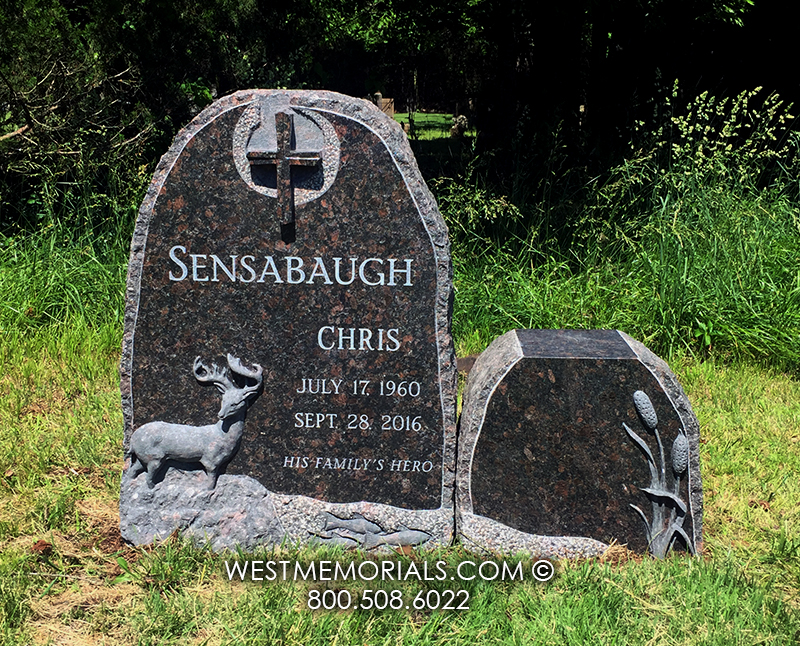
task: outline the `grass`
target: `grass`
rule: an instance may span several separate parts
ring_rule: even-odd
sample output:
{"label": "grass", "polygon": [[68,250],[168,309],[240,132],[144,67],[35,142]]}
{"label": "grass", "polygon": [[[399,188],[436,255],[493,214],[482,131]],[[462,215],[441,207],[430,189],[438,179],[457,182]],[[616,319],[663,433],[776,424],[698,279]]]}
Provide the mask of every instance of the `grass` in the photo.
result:
{"label": "grass", "polygon": [[[550,584],[478,582],[462,584],[471,593],[469,612],[372,611],[323,612],[307,610],[310,583],[229,582],[222,561],[246,555],[216,555],[173,539],[149,549],[122,545],[117,524],[122,432],[118,379],[122,294],[130,228],[129,217],[76,231],[51,214],[37,231],[0,239],[0,644],[481,644],[794,644],[800,641],[800,385],[800,217],[786,184],[734,189],[710,175],[731,162],[716,155],[718,163],[692,167],[703,188],[687,186],[683,167],[662,175],[648,151],[619,167],[584,201],[583,220],[572,223],[570,246],[555,235],[541,203],[514,201],[481,182],[476,173],[433,183],[453,239],[456,295],[454,329],[459,356],[480,351],[497,335],[513,327],[611,327],[625,330],[668,359],[690,398],[701,425],[701,467],[705,492],[705,552],[701,559],[642,560],[617,545],[599,560],[562,563]],[[295,560],[363,560],[366,555],[284,547],[264,555]],[[415,144],[448,145],[445,155],[466,154],[450,147],[448,117],[417,114],[418,125],[441,135]],[[459,547],[433,555],[454,563],[469,557]],[[410,581],[396,586],[409,596],[424,588]],[[329,584],[358,596],[366,585]]]}
{"label": "grass", "polygon": [[[622,329],[665,357],[686,351],[701,356],[714,355],[722,362],[734,359],[750,359],[790,369],[800,365],[800,232],[793,220],[797,211],[786,203],[736,202],[699,215],[693,221],[673,223],[655,220],[621,259],[553,256],[535,259],[503,250],[488,252],[480,262],[475,262],[474,242],[457,256],[455,330],[463,354],[477,351],[502,331],[515,327],[534,328],[568,327]],[[447,213],[454,219],[457,207],[451,204]]]}
{"label": "grass", "polygon": [[[454,325],[461,353],[477,352],[497,335],[513,327],[618,328],[632,335],[666,358],[686,352],[724,362],[744,360],[796,372],[800,366],[800,219],[797,196],[798,136],[785,130],[790,117],[774,97],[768,97],[759,111],[748,106],[752,93],[745,93],[729,105],[701,95],[682,118],[675,116],[637,145],[630,158],[574,190],[574,172],[558,173],[546,164],[538,185],[518,200],[502,194],[481,177],[478,160],[468,165],[461,179],[438,178],[432,184],[453,240],[457,292]],[[521,168],[520,175],[534,177],[533,170]]]}
{"label": "grass", "polygon": [[[132,224],[130,214],[109,219],[94,226],[73,224],[70,218],[59,219],[51,215],[40,229],[13,236],[0,236],[0,334],[9,336],[9,346],[17,335],[26,335],[44,326],[68,330],[77,325],[118,327],[122,320],[123,295]],[[55,338],[61,335],[47,335]]]}
{"label": "grass", "polygon": [[[617,548],[605,560],[563,564],[551,584],[489,582],[471,586],[471,610],[459,613],[398,611],[311,612],[305,609],[310,583],[228,582],[221,557],[173,540],[154,548],[134,549],[119,543],[117,505],[121,465],[121,416],[116,372],[119,337],[78,325],[71,336],[38,334],[2,347],[0,429],[0,643],[141,644],[182,643],[214,644],[417,643],[568,643],[792,644],[800,637],[800,484],[793,475],[800,471],[800,382],[785,374],[747,364],[723,365],[685,355],[672,362],[702,424],[701,467],[704,481],[706,552],[703,559],[640,560]],[[363,555],[286,548],[274,554],[289,559],[364,559]],[[457,562],[468,554],[454,548],[434,556]],[[409,595],[420,589],[409,583],[401,588]],[[356,597],[366,584],[349,587]]]}
{"label": "grass", "polygon": [[[453,125],[453,114],[415,112],[413,116],[414,131],[410,135],[411,138],[417,140],[436,140],[450,136],[450,131]],[[395,120],[402,124],[409,124],[409,113],[396,113],[394,116]],[[475,137],[475,131],[472,127],[465,132],[465,136],[470,137]]]}
{"label": "grass", "polygon": [[0,483],[4,494],[0,502],[0,541],[20,535],[57,529],[75,522],[76,504],[87,492],[101,489],[112,495],[117,495],[121,458],[115,455],[121,446],[119,397],[113,394],[118,388],[117,366],[119,334],[107,328],[98,331],[77,325],[67,327],[56,336],[38,335],[8,339],[0,351],[0,392],[4,404],[0,408]]}
{"label": "grass", "polygon": [[[791,613],[755,588],[729,565],[717,570],[699,563],[672,561],[666,563],[616,567],[595,563],[569,565],[560,575],[557,583],[547,586],[520,584],[488,587],[475,597],[483,602],[472,610],[460,613],[410,613],[406,611],[310,612],[304,609],[307,591],[301,587],[221,582],[215,574],[166,596],[153,589],[139,591],[133,604],[120,606],[114,596],[104,611],[87,612],[73,607],[60,632],[81,640],[80,628],[100,627],[107,643],[165,643],[296,644],[386,644],[409,643],[433,644],[504,643],[571,644],[652,643],[660,637],[686,643],[685,637],[698,633],[706,644],[790,643],[794,636]],[[76,602],[75,594],[53,599],[62,611]],[[124,613],[127,620],[122,630],[111,624]],[[708,594],[712,589],[723,594]]]}

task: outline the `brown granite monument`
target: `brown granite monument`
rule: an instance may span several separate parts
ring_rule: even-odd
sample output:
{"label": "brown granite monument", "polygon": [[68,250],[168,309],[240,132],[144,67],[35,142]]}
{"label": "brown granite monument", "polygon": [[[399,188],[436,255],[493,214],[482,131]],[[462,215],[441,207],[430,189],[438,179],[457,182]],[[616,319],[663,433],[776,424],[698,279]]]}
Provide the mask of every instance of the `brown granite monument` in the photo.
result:
{"label": "brown granite monument", "polygon": [[131,247],[121,373],[126,458],[120,505],[122,536],[130,542],[145,543],[179,530],[218,549],[293,540],[365,547],[409,545],[438,546],[451,542],[455,459],[455,361],[450,325],[453,292],[447,229],[421,177],[401,127],[369,102],[329,92],[252,90],[240,92],[214,102],[181,131],[161,161],[140,211]]}
{"label": "brown granite monument", "polygon": [[513,330],[495,340],[478,358],[468,377],[460,423],[456,490],[458,538],[469,548],[496,553],[528,552],[540,556],[576,557],[600,555],[613,540],[661,558],[672,548],[698,554],[702,549],[702,488],[699,466],[699,427],[686,396],[668,365],[635,339],[615,330]]}

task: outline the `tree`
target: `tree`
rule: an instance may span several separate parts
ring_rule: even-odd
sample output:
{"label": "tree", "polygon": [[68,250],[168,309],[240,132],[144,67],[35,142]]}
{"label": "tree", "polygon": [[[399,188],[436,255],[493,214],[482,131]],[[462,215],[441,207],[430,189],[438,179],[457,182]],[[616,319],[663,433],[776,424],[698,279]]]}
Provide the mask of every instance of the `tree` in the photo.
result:
{"label": "tree", "polygon": [[[753,0],[567,0],[557,3],[530,3],[517,0],[473,3],[473,22],[482,25],[481,35],[487,52],[483,61],[485,82],[479,94],[479,127],[483,149],[514,150],[561,127],[564,142],[575,156],[581,147],[585,153],[603,156],[616,147],[615,133],[623,131],[640,114],[660,77],[670,83],[675,77],[686,78],[686,87],[693,86],[707,51],[705,45],[730,36],[731,30],[740,25]],[[508,127],[509,118],[515,127]]]}
{"label": "tree", "polygon": [[34,224],[56,211],[69,210],[72,216],[91,217],[102,210],[97,202],[109,201],[128,190],[129,182],[120,168],[134,169],[153,152],[147,149],[154,126],[145,107],[131,101],[131,95],[140,82],[135,69],[109,70],[103,57],[93,41],[90,28],[80,21],[79,11],[69,10],[57,0],[19,0],[4,3],[0,16],[0,39],[5,44],[0,59],[0,148],[2,154],[2,174],[0,178],[0,226]]}

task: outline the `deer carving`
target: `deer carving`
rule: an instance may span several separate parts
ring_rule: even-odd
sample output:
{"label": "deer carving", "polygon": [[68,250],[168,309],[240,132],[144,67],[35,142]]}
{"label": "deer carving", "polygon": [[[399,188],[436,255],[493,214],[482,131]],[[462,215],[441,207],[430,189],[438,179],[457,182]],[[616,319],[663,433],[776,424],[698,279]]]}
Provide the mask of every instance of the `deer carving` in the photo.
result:
{"label": "deer carving", "polygon": [[[220,368],[214,363],[210,369],[197,357],[194,362],[193,371],[198,382],[204,385],[213,384],[223,396],[216,423],[201,426],[197,426],[157,421],[147,423],[137,428],[131,436],[129,454],[131,461],[126,476],[130,481],[146,470],[146,481],[149,488],[155,487],[154,478],[169,460],[187,463],[198,463],[207,471],[206,485],[209,490],[215,489],[220,469],[227,464],[239,448],[247,410],[260,393],[263,382],[262,367],[256,364],[253,369],[245,367],[237,357],[227,354],[228,369]],[[234,381],[234,376],[245,382],[256,382],[241,387]]]}

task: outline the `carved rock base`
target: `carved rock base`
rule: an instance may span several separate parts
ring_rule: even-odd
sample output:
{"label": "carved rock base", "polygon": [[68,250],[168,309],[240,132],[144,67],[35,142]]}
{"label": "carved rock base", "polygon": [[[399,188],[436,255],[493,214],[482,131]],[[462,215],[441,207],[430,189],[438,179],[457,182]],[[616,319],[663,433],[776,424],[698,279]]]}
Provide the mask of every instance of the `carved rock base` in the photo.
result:
{"label": "carved rock base", "polygon": [[123,481],[120,503],[121,533],[125,540],[134,544],[146,544],[165,539],[177,530],[198,545],[209,544],[214,551],[233,550],[238,546],[249,552],[264,546],[279,545],[286,540],[291,544],[326,544],[388,553],[400,546],[419,547],[426,550],[449,545],[453,534],[453,509],[409,510],[371,502],[329,503],[302,496],[273,494],[251,477],[236,475],[221,475],[213,492],[205,489],[206,475],[202,470],[189,471],[171,468],[152,490],[147,487],[145,473],[130,481]]}
{"label": "carved rock base", "polygon": [[137,545],[165,539],[177,529],[198,545],[210,544],[213,550],[235,549],[237,545],[248,551],[262,544],[280,543],[285,532],[275,512],[270,492],[255,480],[245,476],[221,475],[213,492],[205,489],[206,474],[202,471],[185,471],[169,469],[163,480],[152,489],[148,488],[144,473],[122,487],[120,503],[121,533],[125,540]]}

